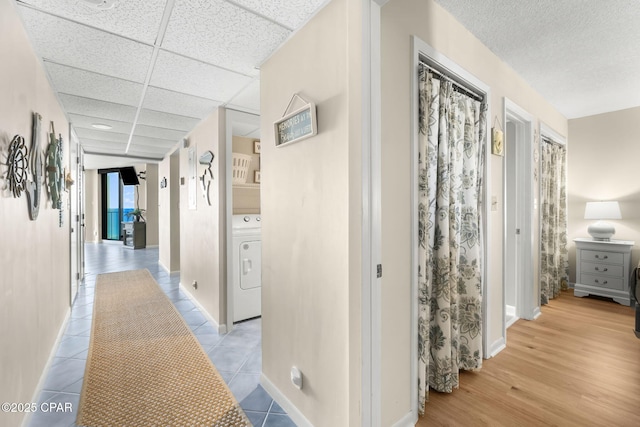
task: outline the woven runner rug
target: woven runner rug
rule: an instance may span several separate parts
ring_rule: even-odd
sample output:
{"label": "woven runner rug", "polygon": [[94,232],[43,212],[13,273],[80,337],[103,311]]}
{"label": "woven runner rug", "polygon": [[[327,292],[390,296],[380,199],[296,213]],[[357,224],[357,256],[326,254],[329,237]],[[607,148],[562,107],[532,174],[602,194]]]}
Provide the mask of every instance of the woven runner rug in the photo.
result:
{"label": "woven runner rug", "polygon": [[251,425],[235,398],[181,316],[147,270],[134,270],[98,275],[96,282],[92,332],[77,421],[79,426],[218,426],[222,427]]}

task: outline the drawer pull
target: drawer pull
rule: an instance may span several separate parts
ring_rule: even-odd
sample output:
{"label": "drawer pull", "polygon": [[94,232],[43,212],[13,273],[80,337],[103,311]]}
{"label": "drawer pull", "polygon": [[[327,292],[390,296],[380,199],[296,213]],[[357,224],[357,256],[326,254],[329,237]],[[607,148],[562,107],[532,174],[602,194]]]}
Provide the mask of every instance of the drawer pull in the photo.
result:
{"label": "drawer pull", "polygon": [[608,271],[608,268],[605,268],[601,270],[600,269],[599,267],[595,267],[596,272],[597,271],[601,271],[606,272]]}
{"label": "drawer pull", "polygon": [[608,259],[608,256],[606,255],[605,254],[602,258],[600,255],[595,255],[595,258],[598,259]]}
{"label": "drawer pull", "polygon": [[[605,281],[601,283],[604,285],[605,285],[609,282],[605,280]],[[596,278],[595,283],[599,283],[601,282],[597,279]]]}

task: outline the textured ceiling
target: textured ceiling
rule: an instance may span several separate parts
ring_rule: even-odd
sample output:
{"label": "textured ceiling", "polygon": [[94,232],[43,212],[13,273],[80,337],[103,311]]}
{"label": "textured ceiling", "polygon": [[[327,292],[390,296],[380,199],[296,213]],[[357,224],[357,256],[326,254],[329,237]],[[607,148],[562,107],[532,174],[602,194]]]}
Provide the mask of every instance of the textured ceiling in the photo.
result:
{"label": "textured ceiling", "polygon": [[[26,30],[36,52],[40,56],[53,87],[84,149],[87,168],[114,166],[160,160],[200,121],[220,105],[258,115],[260,100],[259,65],[325,4],[327,0],[51,0],[15,0]],[[234,124],[234,135],[259,137],[259,120]],[[95,129],[94,124],[109,125],[109,130]]]}
{"label": "textured ceiling", "polygon": [[[127,163],[159,160],[199,122],[220,105],[259,115],[260,96],[259,65],[278,47],[325,4],[324,0],[15,0],[34,48],[41,57],[51,82],[86,152],[87,167],[102,165],[99,154],[109,155],[107,163]],[[637,46],[640,34],[640,0],[436,0],[568,118],[572,118],[633,107],[640,105],[640,52]],[[240,124],[234,130],[235,135],[256,137],[260,127],[257,122]],[[97,123],[109,125],[111,129],[102,131],[91,126]]]}
{"label": "textured ceiling", "polygon": [[640,49],[638,43],[640,39],[640,1],[636,0],[481,0],[436,0],[484,44],[522,76],[531,86],[568,118],[574,118],[640,106]]}

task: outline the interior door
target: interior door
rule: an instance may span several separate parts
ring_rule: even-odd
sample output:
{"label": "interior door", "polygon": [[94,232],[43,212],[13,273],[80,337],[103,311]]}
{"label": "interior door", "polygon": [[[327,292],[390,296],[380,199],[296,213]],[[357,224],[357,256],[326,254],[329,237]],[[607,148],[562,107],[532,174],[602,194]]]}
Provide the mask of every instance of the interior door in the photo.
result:
{"label": "interior door", "polygon": [[80,278],[80,272],[79,237],[80,233],[79,200],[77,189],[78,185],[77,178],[79,166],[79,141],[76,136],[74,131],[70,128],[70,136],[69,140],[70,154],[70,173],[75,181],[69,192],[69,203],[70,209],[69,213],[70,233],[70,271],[71,275],[70,280],[70,305],[74,302],[79,284]]}

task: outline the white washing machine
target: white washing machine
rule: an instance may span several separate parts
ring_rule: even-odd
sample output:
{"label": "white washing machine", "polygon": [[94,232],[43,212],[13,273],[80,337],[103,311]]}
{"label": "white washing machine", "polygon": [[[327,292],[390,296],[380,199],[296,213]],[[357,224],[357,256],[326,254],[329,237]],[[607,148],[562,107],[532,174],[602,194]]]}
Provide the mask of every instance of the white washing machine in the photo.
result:
{"label": "white washing machine", "polygon": [[233,322],[261,316],[261,223],[259,214],[233,215],[232,224],[233,290]]}

